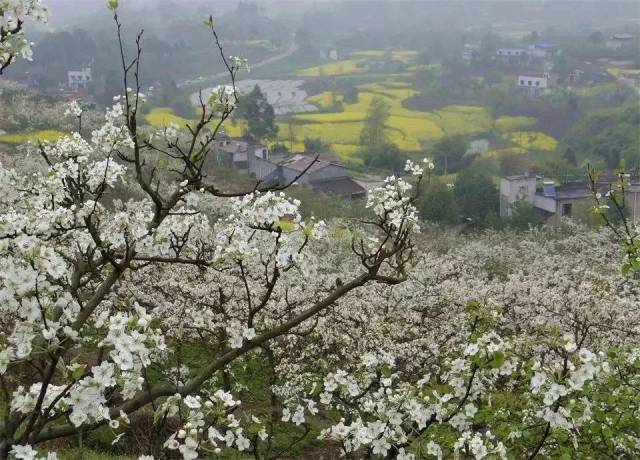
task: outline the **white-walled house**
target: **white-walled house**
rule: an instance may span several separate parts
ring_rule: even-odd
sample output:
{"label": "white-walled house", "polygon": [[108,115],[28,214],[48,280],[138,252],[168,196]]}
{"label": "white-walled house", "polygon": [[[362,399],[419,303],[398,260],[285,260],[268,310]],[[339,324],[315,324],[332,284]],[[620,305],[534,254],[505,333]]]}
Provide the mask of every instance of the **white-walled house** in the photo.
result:
{"label": "white-walled house", "polygon": [[[552,181],[543,180],[532,173],[523,175],[502,177],[500,185],[500,217],[505,218],[512,216],[515,204],[519,201],[529,202],[549,223],[557,223],[560,217],[583,217],[587,215],[589,208],[594,204],[590,185],[583,180],[568,181],[559,185]],[[625,204],[631,221],[637,223],[640,219],[640,178],[636,175],[631,178],[625,194]],[[610,184],[618,179],[614,176],[604,175],[599,180],[597,184],[598,189],[604,194],[609,190]]]}
{"label": "white-walled house", "polygon": [[83,89],[87,89],[88,84],[92,82],[92,72],[90,67],[80,69],[76,71],[77,70],[68,71],[68,80],[67,84],[70,89],[74,90]]}
{"label": "white-walled house", "polygon": [[501,48],[496,51],[496,55],[503,58],[518,57],[523,57],[528,56],[528,51],[523,48]]}
{"label": "white-walled house", "polygon": [[537,97],[543,94],[549,86],[549,73],[539,74],[528,73],[518,75],[517,86],[521,91],[527,92],[530,96]]}

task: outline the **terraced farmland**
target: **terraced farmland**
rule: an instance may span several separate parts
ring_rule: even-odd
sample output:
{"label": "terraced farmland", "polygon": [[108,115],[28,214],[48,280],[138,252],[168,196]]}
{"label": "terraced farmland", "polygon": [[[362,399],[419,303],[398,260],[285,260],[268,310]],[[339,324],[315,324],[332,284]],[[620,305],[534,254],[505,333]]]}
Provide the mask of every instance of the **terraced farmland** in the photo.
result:
{"label": "terraced farmland", "polygon": [[[343,157],[353,155],[358,149],[359,135],[367,115],[367,111],[374,97],[383,97],[390,105],[390,116],[387,123],[389,139],[403,151],[415,151],[421,149],[423,143],[434,142],[446,135],[464,135],[477,134],[491,130],[493,125],[493,120],[486,108],[473,106],[451,105],[432,112],[424,112],[405,108],[402,103],[416,93],[408,83],[389,81],[358,85],[358,102],[351,104],[343,103],[343,111],[303,114],[292,117],[294,127],[293,138],[300,143],[307,137],[317,137],[330,144],[337,153]],[[321,107],[332,107],[331,93],[325,92],[311,97],[312,101],[320,102]],[[284,141],[291,139],[291,130],[280,128],[279,140]]]}
{"label": "terraced farmland", "polygon": [[[294,114],[278,118],[278,134],[274,142],[282,143],[295,152],[304,150],[304,139],[317,137],[327,144],[347,163],[356,164],[362,161],[358,156],[360,135],[372,100],[376,97],[383,97],[388,104],[390,114],[386,125],[388,138],[401,150],[408,152],[420,151],[444,137],[453,135],[474,136],[492,136],[498,143],[488,155],[519,154],[529,151],[552,152],[557,148],[557,140],[535,129],[538,122],[536,118],[524,116],[502,116],[494,118],[488,108],[474,105],[447,105],[431,111],[412,110],[404,106],[405,101],[417,94],[408,78],[399,73],[376,74],[376,70],[369,71],[370,64],[387,60],[401,61],[408,68],[420,67],[416,60],[417,52],[409,50],[368,50],[353,53],[345,59],[299,70],[295,74],[311,81],[322,82],[324,77],[331,77],[355,85],[358,95],[356,102],[348,103],[339,89],[321,91],[308,97],[306,102],[315,105],[321,111]],[[176,115],[168,108],[156,108],[145,117],[150,125],[161,128],[171,123],[183,125],[191,120]],[[245,130],[245,121],[229,121],[225,122],[224,131],[231,136],[241,136]]]}

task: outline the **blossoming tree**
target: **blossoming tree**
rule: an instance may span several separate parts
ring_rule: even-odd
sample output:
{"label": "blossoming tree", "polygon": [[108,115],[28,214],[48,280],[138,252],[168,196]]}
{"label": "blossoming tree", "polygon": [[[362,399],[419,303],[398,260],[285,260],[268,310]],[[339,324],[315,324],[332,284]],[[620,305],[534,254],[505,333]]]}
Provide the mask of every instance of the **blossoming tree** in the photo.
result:
{"label": "blossoming tree", "polygon": [[19,57],[29,60],[32,58],[31,44],[24,35],[24,25],[27,18],[38,21],[45,21],[47,10],[40,0],[4,0],[0,2],[0,76],[6,68]]}
{"label": "blossoming tree", "polygon": [[[0,353],[0,376],[2,407],[0,457],[35,458],[34,445],[109,425],[114,429],[143,407],[153,406],[163,418],[189,408],[188,432],[175,433],[166,445],[179,450],[185,458],[195,458],[207,439],[212,447],[219,436],[243,450],[248,444],[232,413],[238,403],[230,394],[212,385],[215,375],[246,353],[298,328],[332,306],[348,293],[370,283],[397,284],[405,279],[405,266],[412,249],[410,236],[418,228],[411,185],[400,178],[390,178],[382,188],[372,193],[368,202],[375,218],[369,223],[376,239],[353,238],[353,253],[360,263],[360,270],[342,275],[345,282],[317,283],[313,289],[283,302],[289,290],[300,290],[300,281],[314,276],[309,248],[325,236],[325,223],[301,219],[299,203],[273,188],[256,187],[244,193],[227,193],[207,178],[203,166],[219,129],[239,101],[234,81],[245,61],[224,55],[211,18],[207,23],[232,82],[200,98],[200,118],[193,126],[156,132],[141,129],[137,118],[145,97],[140,91],[142,33],[138,35],[136,53],[129,61],[124,51],[116,2],[111,1],[122,57],[124,95],[107,111],[104,125],[90,134],[81,132],[82,110],[74,103],[66,114],[79,120],[78,131],[55,142],[38,145],[37,152],[47,167],[45,172],[24,177],[19,172],[0,170],[2,193],[0,224],[0,284],[3,336]],[[217,298],[208,290],[200,301],[219,305],[219,314],[189,323],[189,314],[176,324],[176,315],[135,300],[132,291],[160,291],[164,273],[172,283],[177,275],[184,278],[181,287],[204,281],[218,283]],[[44,11],[37,0],[0,2],[3,69],[19,54],[28,57],[28,44],[22,36],[24,18]],[[181,345],[185,330],[211,335],[211,360],[185,375],[167,365],[180,357],[175,348]],[[213,220],[211,206],[223,206],[223,201],[230,201],[227,218]],[[232,296],[226,291],[236,289],[238,280],[246,289],[245,296]],[[423,169],[412,165],[419,183]],[[114,197],[118,191],[129,197],[125,202]]]}
{"label": "blossoming tree", "polygon": [[[155,131],[140,123],[143,36],[138,34],[134,56],[125,55],[116,0],[110,1],[121,51],[123,94],[106,113],[103,125],[88,133],[80,106],[71,103],[65,115],[79,128],[56,142],[32,147],[44,167],[34,174],[0,168],[0,459],[56,459],[55,453],[43,454],[55,443],[72,437],[80,442],[96,430],[110,430],[116,444],[141,423],[147,435],[138,452],[144,460],[169,454],[183,459],[228,458],[233,449],[260,459],[294,458],[298,446],[313,439],[346,458],[632,458],[640,455],[640,286],[618,272],[618,247],[606,233],[569,224],[528,234],[490,233],[464,240],[419,229],[415,201],[419,184],[431,168],[408,162],[405,177],[391,177],[368,195],[369,218],[362,222],[324,222],[302,216],[301,203],[261,183],[242,193],[227,191],[208,175],[207,164],[217,133],[238,102],[234,81],[247,62],[225,55],[211,18],[205,21],[232,83],[200,97],[198,120],[187,126]],[[23,16],[42,12],[38,1],[0,1],[0,9],[14,33],[22,34]],[[21,43],[4,34],[5,67],[15,60]],[[255,397],[259,379],[266,379],[261,397]]]}

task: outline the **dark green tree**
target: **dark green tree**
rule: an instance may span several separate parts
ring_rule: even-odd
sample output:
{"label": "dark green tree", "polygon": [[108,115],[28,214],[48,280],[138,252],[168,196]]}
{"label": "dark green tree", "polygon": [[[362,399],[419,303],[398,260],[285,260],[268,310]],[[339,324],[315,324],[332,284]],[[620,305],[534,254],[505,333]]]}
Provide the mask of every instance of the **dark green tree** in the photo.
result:
{"label": "dark green tree", "polygon": [[358,102],[358,91],[357,87],[353,84],[349,84],[345,90],[344,91],[344,102],[351,104],[354,104]]}
{"label": "dark green tree", "polygon": [[285,143],[276,143],[271,146],[271,151],[274,153],[288,153],[289,149]]}
{"label": "dark green tree", "polygon": [[430,153],[439,169],[445,174],[455,171],[461,167],[463,162],[463,158],[467,148],[467,143],[463,137],[457,136],[448,136],[435,143]]}
{"label": "dark green tree", "polygon": [[491,177],[487,175],[468,170],[463,170],[458,175],[455,185],[454,191],[458,207],[462,216],[469,222],[478,225],[484,225],[488,216],[498,211],[498,194],[497,189]]}
{"label": "dark green tree", "polygon": [[402,172],[406,163],[406,157],[393,143],[387,143],[372,149],[369,149],[364,152],[364,164],[368,167],[382,169],[389,172],[398,173]]}
{"label": "dark green tree", "polygon": [[376,96],[371,101],[360,137],[361,146],[367,151],[378,151],[390,143],[385,131],[385,126],[390,114],[390,107],[388,102],[380,96]]}
{"label": "dark green tree", "polygon": [[383,169],[389,171],[398,172],[402,171],[405,162],[405,158],[396,146],[390,142],[385,129],[385,125],[390,113],[390,107],[388,102],[382,97],[377,96],[372,99],[360,136],[360,141],[365,165],[371,167]]}
{"label": "dark green tree", "polygon": [[431,182],[425,190],[419,202],[419,208],[422,216],[425,220],[444,223],[458,223],[459,217],[457,207],[453,190],[441,180],[436,179]]}
{"label": "dark green tree", "polygon": [[304,138],[304,144],[305,152],[312,152],[316,153],[327,152],[331,151],[330,145],[326,143],[320,138]]}
{"label": "dark green tree", "polygon": [[253,141],[271,140],[275,138],[278,128],[275,122],[275,113],[273,107],[268,103],[267,99],[258,86],[256,85],[251,92],[241,98],[236,114],[237,117],[244,118],[247,122],[247,126],[246,137]]}
{"label": "dark green tree", "polygon": [[591,43],[596,44],[601,44],[605,42],[605,38],[603,33],[600,31],[593,31],[588,37],[588,39]]}
{"label": "dark green tree", "polygon": [[605,167],[610,169],[617,168],[622,160],[626,163],[626,167],[630,168],[637,167],[640,163],[640,108],[636,103],[625,107],[597,110],[587,114],[571,128],[564,141],[565,148],[570,148],[582,158],[588,158],[592,161],[598,157],[602,158]]}
{"label": "dark green tree", "polygon": [[517,200],[512,209],[512,214],[508,220],[508,226],[520,231],[525,231],[532,227],[540,226],[545,222],[532,203],[525,200]]}
{"label": "dark green tree", "polygon": [[564,157],[570,165],[575,166],[577,166],[577,159],[575,153],[571,147],[567,147],[564,152]]}

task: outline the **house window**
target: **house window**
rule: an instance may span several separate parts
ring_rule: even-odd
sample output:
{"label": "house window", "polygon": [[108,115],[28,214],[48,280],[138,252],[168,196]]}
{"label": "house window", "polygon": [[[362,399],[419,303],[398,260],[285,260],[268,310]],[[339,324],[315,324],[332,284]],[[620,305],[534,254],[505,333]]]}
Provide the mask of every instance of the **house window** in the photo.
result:
{"label": "house window", "polygon": [[525,84],[524,80],[520,80],[520,84],[523,85]]}
{"label": "house window", "polygon": [[530,86],[532,86],[532,82],[530,79],[528,82],[529,87]]}
{"label": "house window", "polygon": [[564,203],[566,204],[562,204],[562,208],[561,215],[564,217],[571,217],[572,211],[572,204],[570,203]]}
{"label": "house window", "polygon": [[538,86],[540,85],[540,82],[538,81],[536,81],[535,85]]}

